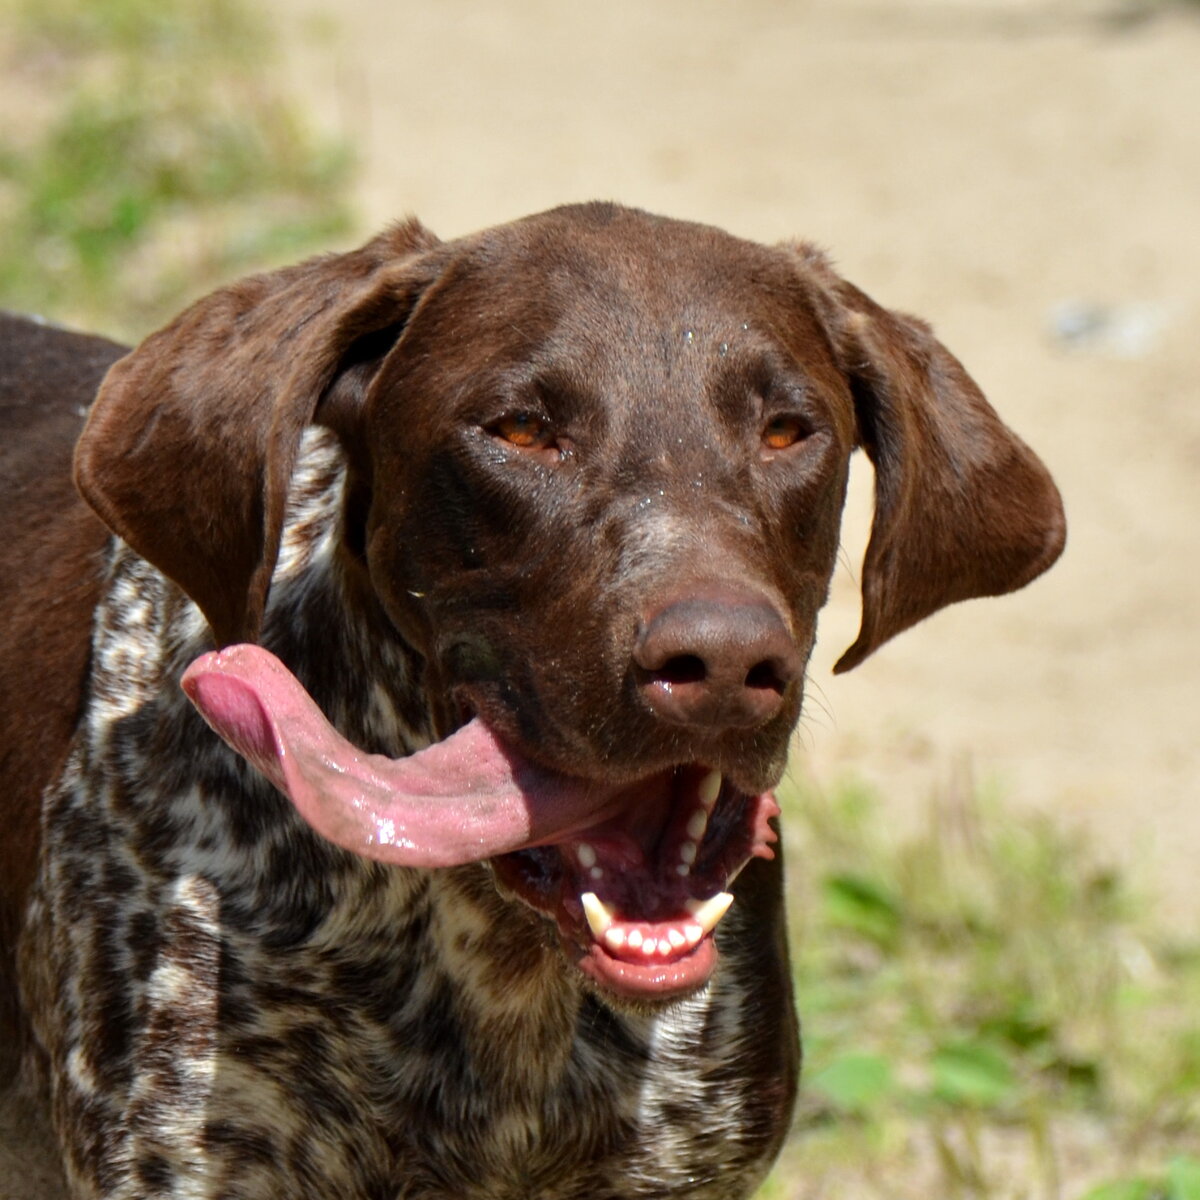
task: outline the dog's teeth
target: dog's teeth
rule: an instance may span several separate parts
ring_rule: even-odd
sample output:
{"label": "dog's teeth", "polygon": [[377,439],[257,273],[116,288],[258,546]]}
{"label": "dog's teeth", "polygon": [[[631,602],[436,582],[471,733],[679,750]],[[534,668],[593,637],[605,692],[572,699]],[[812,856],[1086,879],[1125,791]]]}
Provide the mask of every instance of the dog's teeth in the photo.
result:
{"label": "dog's teeth", "polygon": [[590,877],[594,880],[601,880],[604,876],[604,870],[598,866],[594,866],[589,870]]}
{"label": "dog's teeth", "polygon": [[577,848],[576,854],[579,862],[585,869],[589,869],[595,866],[597,861],[597,854],[594,848],[590,844],[584,843],[580,843]]}
{"label": "dog's teeth", "polygon": [[698,848],[696,842],[688,840],[682,843],[679,850],[680,858],[682,862],[690,866],[694,863],[697,856]]}
{"label": "dog's teeth", "polygon": [[638,929],[632,929],[627,936],[627,942],[629,946],[635,949],[639,948],[643,942],[643,935]]}
{"label": "dog's teeth", "polygon": [[704,901],[690,900],[685,904],[688,910],[705,933],[711,933],[725,914],[735,898],[731,893],[721,892]]}
{"label": "dog's teeth", "polygon": [[652,938],[646,938],[643,942],[641,948],[642,953],[647,957],[651,957],[656,953],[658,948],[656,939]]}
{"label": "dog's teeth", "polygon": [[686,830],[689,837],[697,842],[702,840],[707,828],[708,814],[702,807],[694,812],[687,823]]}
{"label": "dog's teeth", "polygon": [[701,805],[707,810],[711,810],[715,803],[721,789],[722,781],[721,774],[717,771],[710,771],[700,782],[698,789],[698,798]]}
{"label": "dog's teeth", "polygon": [[598,897],[595,893],[588,892],[582,894],[580,898],[588,925],[595,937],[602,938],[614,923],[614,913]]}
{"label": "dog's teeth", "polygon": [[704,931],[699,924],[688,924],[683,927],[683,932],[686,942],[690,946],[694,946],[704,937]]}
{"label": "dog's teeth", "polygon": [[686,938],[677,928],[671,928],[668,932],[668,939],[671,945],[677,949],[680,948],[686,944]]}
{"label": "dog's teeth", "polygon": [[685,863],[682,862],[676,865],[676,873],[681,877],[687,877],[690,873],[690,867]]}
{"label": "dog's teeth", "polygon": [[626,939],[626,933],[622,928],[616,927],[611,927],[605,931],[604,938],[605,942],[613,949],[619,949],[624,946]]}

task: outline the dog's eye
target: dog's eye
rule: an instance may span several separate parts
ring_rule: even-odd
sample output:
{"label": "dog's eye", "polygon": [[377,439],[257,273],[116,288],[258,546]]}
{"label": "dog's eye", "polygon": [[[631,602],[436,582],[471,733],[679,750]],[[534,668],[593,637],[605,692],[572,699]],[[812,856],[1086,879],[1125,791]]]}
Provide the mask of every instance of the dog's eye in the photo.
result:
{"label": "dog's eye", "polygon": [[765,448],[772,450],[783,450],[803,440],[809,433],[807,425],[800,417],[791,415],[780,415],[769,419],[762,432],[762,441]]}
{"label": "dog's eye", "polygon": [[489,432],[514,446],[524,449],[538,449],[548,446],[552,440],[551,432],[546,422],[536,414],[528,411],[519,411],[503,415],[489,426]]}

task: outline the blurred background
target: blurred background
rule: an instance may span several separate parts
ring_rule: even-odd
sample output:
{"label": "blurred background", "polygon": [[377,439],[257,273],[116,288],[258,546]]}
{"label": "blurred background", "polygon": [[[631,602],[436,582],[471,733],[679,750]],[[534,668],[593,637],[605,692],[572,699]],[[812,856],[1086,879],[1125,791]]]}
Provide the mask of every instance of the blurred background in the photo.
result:
{"label": "blurred background", "polygon": [[872,513],[870,465],[856,464],[840,568],[811,674],[810,699],[784,794],[793,898],[793,951],[809,1061],[794,1139],[762,1197],[1036,1197],[1099,1200],[1197,1200],[1200,1192],[1200,3],[1160,0],[610,0],[605,5],[469,0],[0,0],[0,306],[133,340],[193,298],[240,273],[353,243],[410,212],[447,238],[573,199],[612,198],[762,240],[813,239],[877,301],[927,317],[1007,419],[1046,459],[1065,493],[1071,530],[1063,562],[1023,593],[942,612],[836,681],[828,669],[857,629],[857,573]]}

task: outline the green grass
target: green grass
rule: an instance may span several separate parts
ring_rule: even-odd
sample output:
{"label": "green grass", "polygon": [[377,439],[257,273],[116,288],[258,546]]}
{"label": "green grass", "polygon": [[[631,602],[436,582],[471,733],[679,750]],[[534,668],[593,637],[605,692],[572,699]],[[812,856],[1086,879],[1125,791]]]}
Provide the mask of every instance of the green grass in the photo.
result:
{"label": "green grass", "polygon": [[251,6],[232,0],[0,0],[0,63],[14,97],[0,137],[0,304],[116,334],[138,336],[217,283],[251,268],[300,256],[349,228],[345,196],[351,160],[344,147],[315,135],[273,79],[270,36]]}
{"label": "green grass", "polygon": [[793,1138],[760,1200],[807,1197],[1031,1198],[1064,1200],[1200,1200],[1200,941],[1194,928],[1172,929],[1115,873],[1047,819],[1008,813],[996,802],[961,793],[931,807],[923,829],[903,837],[889,837],[885,804],[861,787],[846,786],[833,796],[785,788],[795,978],[805,1037],[806,1065]]}

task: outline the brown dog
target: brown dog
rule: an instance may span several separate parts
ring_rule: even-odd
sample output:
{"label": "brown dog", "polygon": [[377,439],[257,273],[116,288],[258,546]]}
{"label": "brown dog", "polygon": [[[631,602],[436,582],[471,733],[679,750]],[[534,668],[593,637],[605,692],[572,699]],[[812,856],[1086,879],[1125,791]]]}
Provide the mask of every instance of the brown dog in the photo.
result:
{"label": "brown dog", "polygon": [[410,222],[353,251],[244,281],[204,299],[109,370],[75,452],[76,483],[115,539],[68,490],[67,458],[83,405],[117,348],[10,320],[5,335],[3,654],[4,954],[19,934],[19,992],[4,1018],[23,1027],[25,1073],[47,1092],[72,1196],[586,1199],[747,1196],[764,1175],[787,1129],[798,1064],[771,799],[801,707],[805,669],[835,558],[849,456],[862,445],[877,468],[877,512],[863,575],[863,628],[840,670],[946,603],[1023,586],[1055,560],[1065,535],[1059,498],[1047,474],[923,323],[879,308],[805,245],[770,248],[606,204],[564,208],[446,245]]}

